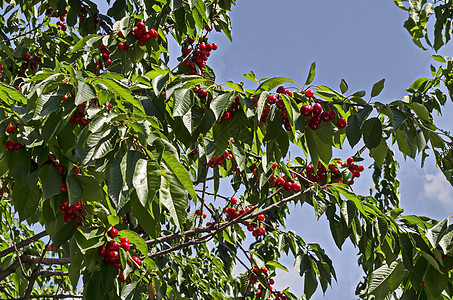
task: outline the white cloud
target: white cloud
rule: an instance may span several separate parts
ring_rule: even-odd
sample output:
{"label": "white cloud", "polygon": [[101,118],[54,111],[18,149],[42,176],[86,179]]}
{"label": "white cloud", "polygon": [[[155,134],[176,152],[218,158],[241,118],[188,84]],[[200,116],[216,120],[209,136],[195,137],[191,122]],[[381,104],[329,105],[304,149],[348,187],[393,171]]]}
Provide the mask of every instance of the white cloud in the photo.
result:
{"label": "white cloud", "polygon": [[442,205],[444,209],[453,210],[453,188],[449,182],[446,179],[440,171],[435,174],[425,174],[425,180],[423,184],[423,196],[437,202]]}

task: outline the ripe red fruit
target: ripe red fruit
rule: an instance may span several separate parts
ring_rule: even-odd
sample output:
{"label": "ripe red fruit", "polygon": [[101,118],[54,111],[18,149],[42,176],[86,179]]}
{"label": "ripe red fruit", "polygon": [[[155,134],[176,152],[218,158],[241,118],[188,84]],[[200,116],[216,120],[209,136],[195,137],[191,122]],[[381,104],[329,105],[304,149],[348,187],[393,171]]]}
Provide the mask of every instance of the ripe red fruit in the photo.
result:
{"label": "ripe red fruit", "polygon": [[122,264],[120,260],[116,260],[113,264],[113,267],[117,269],[122,269]]}
{"label": "ripe red fruit", "polygon": [[325,111],[321,113],[321,117],[322,121],[326,122],[331,120],[331,118],[330,111]]}
{"label": "ripe red fruit", "polygon": [[206,31],[210,32],[212,29],[212,27],[210,25],[206,24],[205,27]]}
{"label": "ripe red fruit", "polygon": [[118,230],[115,228],[111,228],[108,232],[108,236],[113,239],[114,238],[118,236]]}
{"label": "ripe red fruit", "polygon": [[277,164],[275,161],[272,166],[272,169],[276,169],[278,165]]}
{"label": "ripe red fruit", "polygon": [[128,280],[129,279],[129,275],[125,278],[123,274],[123,272],[121,272],[119,276],[120,281],[124,282]]}
{"label": "ripe red fruit", "polygon": [[284,183],[284,186],[283,186],[286,191],[291,191],[292,189],[292,183],[288,181]]}
{"label": "ripe red fruit", "polygon": [[313,115],[318,116],[320,115],[322,111],[322,107],[319,103],[315,103],[313,106],[313,110],[312,111]]}
{"label": "ripe red fruit", "polygon": [[207,94],[207,91],[204,89],[199,89],[197,93],[199,97],[199,98],[203,99],[206,98]]}
{"label": "ripe red fruit", "polygon": [[65,200],[64,200],[62,204],[59,207],[59,209],[63,212],[67,212],[69,209],[69,200],[67,199]]}
{"label": "ripe red fruit", "polygon": [[124,43],[119,43],[117,47],[119,51],[120,51],[124,50]]}
{"label": "ripe red fruit", "polygon": [[350,157],[347,159],[347,163],[349,164],[352,164],[354,160],[352,157]]}
{"label": "ripe red fruit", "polygon": [[124,45],[124,50],[127,51],[130,49],[130,48],[129,44],[125,42]]}
{"label": "ripe red fruit", "polygon": [[79,226],[83,225],[84,218],[82,216],[78,216],[76,219],[76,225]]}
{"label": "ripe red fruit", "polygon": [[97,250],[99,255],[103,257],[107,254],[107,251],[105,246],[101,246],[97,248],[99,249]]}
{"label": "ripe red fruit", "polygon": [[6,131],[8,134],[11,134],[15,131],[15,127],[11,124],[9,124]]}
{"label": "ripe red fruit", "polygon": [[212,43],[211,46],[211,47],[213,51],[217,50],[218,47],[216,43]]}
{"label": "ripe red fruit", "polygon": [[60,192],[62,193],[66,193],[67,191],[67,187],[66,183],[62,183],[61,189]]}
{"label": "ripe red fruit", "polygon": [[347,123],[347,121],[343,118],[339,118],[337,122],[337,127],[340,129],[342,129],[346,127]]}
{"label": "ripe red fruit", "polygon": [[295,192],[299,192],[301,189],[301,185],[298,183],[295,182],[291,184],[291,189]]}
{"label": "ripe red fruit", "polygon": [[31,55],[28,53],[27,53],[23,55],[23,60],[28,61],[30,59]]}
{"label": "ripe red fruit", "polygon": [[55,246],[52,244],[47,247],[47,251],[55,251]]}
{"label": "ripe red fruit", "polygon": [[207,214],[205,213],[203,213],[203,218],[204,220],[207,216]]}
{"label": "ripe red fruit", "polygon": [[[137,256],[133,256],[132,259],[139,267],[141,265],[141,261]],[[136,267],[134,263],[134,269]]]}
{"label": "ripe red fruit", "polygon": [[306,90],[305,92],[305,96],[309,98],[313,97],[314,96],[314,92],[311,90]]}
{"label": "ripe red fruit", "polygon": [[59,163],[55,165],[55,167],[60,174],[63,175],[65,171],[65,168],[63,164]]}
{"label": "ripe red fruit", "polygon": [[235,205],[236,203],[237,205],[238,199],[234,197],[233,197],[231,200],[231,204]]}
{"label": "ripe red fruit", "polygon": [[258,215],[257,219],[260,221],[264,221],[265,220],[265,216],[263,214],[259,214],[261,215]]}
{"label": "ripe red fruit", "polygon": [[273,173],[269,178],[268,180],[271,185],[273,185],[276,181],[276,179]]}
{"label": "ripe red fruit", "polygon": [[3,69],[3,65],[1,63],[0,65],[0,71],[4,70]]}
{"label": "ripe red fruit", "polygon": [[221,119],[225,121],[229,120],[231,117],[231,113],[228,111],[227,111],[223,114]]}
{"label": "ripe red fruit", "polygon": [[300,111],[303,116],[311,116],[312,114],[312,107],[305,105],[301,107]]}
{"label": "ripe red fruit", "polygon": [[330,116],[330,120],[332,120],[336,119],[337,115],[336,111],[332,110],[329,111]]}
{"label": "ripe red fruit", "polygon": [[121,30],[119,30],[117,34],[119,38],[125,39],[123,38],[125,38]]}
{"label": "ripe red fruit", "polygon": [[128,251],[130,248],[130,244],[128,240],[127,242],[123,242],[120,244],[120,248],[122,248],[126,251]]}
{"label": "ripe red fruit", "polygon": [[[129,240],[127,238],[123,237],[121,239],[121,243],[129,243]],[[129,213],[128,211],[128,213],[127,216]]]}
{"label": "ripe red fruit", "polygon": [[360,172],[358,171],[354,171],[353,173],[353,177],[358,177],[356,178],[360,177]]}
{"label": "ripe red fruit", "polygon": [[153,28],[152,28],[148,31],[148,35],[149,34],[151,38],[157,38],[158,36],[158,32]]}
{"label": "ripe red fruit", "polygon": [[66,223],[70,222],[73,218],[73,215],[68,212],[65,212],[63,218],[65,223]]}
{"label": "ripe red fruit", "polygon": [[111,251],[107,253],[107,258],[111,261],[113,262],[117,260],[118,258],[119,260],[119,255],[118,251]]}
{"label": "ripe red fruit", "polygon": [[198,209],[195,211],[196,215],[200,216],[201,215],[201,211],[202,210]]}
{"label": "ripe red fruit", "polygon": [[7,141],[6,142],[5,146],[8,151],[13,152],[15,151],[15,141],[9,140]]}
{"label": "ripe red fruit", "polygon": [[277,98],[273,95],[269,95],[267,98],[267,102],[270,106],[271,105],[277,102]]}
{"label": "ripe red fruit", "polygon": [[138,28],[140,29],[145,28],[145,24],[141,21],[140,20],[137,24],[137,28]]}
{"label": "ripe red fruit", "polygon": [[280,177],[276,179],[276,183],[277,187],[281,187],[284,186],[285,182],[286,181],[282,178]]}
{"label": "ripe red fruit", "polygon": [[117,241],[112,241],[114,240],[110,241],[107,245],[106,249],[108,250],[106,251],[117,251],[119,249],[120,245]]}
{"label": "ripe red fruit", "polygon": [[357,170],[360,172],[363,172],[364,170],[364,169],[363,165],[359,165]]}
{"label": "ripe red fruit", "polygon": [[285,88],[283,86],[279,86],[276,91],[278,93],[284,93],[285,92]]}

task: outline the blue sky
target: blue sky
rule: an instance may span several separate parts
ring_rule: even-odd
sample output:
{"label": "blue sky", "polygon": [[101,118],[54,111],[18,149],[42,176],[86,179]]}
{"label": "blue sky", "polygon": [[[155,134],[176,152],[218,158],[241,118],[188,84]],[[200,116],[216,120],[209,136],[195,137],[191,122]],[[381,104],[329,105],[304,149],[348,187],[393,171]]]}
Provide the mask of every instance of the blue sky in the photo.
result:
{"label": "blue sky", "polygon": [[[323,84],[337,89],[342,77],[348,83],[350,91],[365,90],[369,93],[373,84],[383,78],[387,79],[384,90],[375,100],[385,102],[401,99],[404,95],[404,91],[418,77],[430,77],[429,64],[439,65],[430,58],[429,53],[416,47],[402,25],[407,17],[406,13],[397,8],[392,1],[347,0],[339,1],[303,1],[291,0],[281,1],[259,0],[239,1],[231,14],[233,29],[233,44],[219,34],[211,34],[210,39],[218,44],[219,48],[207,61],[216,73],[218,84],[228,80],[243,81],[252,88],[253,84],[240,76],[252,70],[260,77],[287,76],[300,83],[304,83],[310,64],[317,61],[317,74],[314,84]],[[425,169],[420,169],[420,161],[404,160],[400,155],[401,205],[407,214],[420,214],[441,219],[453,214],[453,189],[436,167],[432,155],[426,161]],[[292,214],[288,221],[288,229],[296,230],[306,241],[321,243],[334,262],[339,280],[323,297],[322,292],[316,293],[312,299],[355,299],[354,291],[363,274],[357,266],[356,250],[348,240],[340,253],[335,245],[324,217],[316,223],[312,207],[307,206],[291,208]],[[290,285],[294,292],[302,294],[303,282],[295,270],[289,273],[281,272],[275,280],[277,289]],[[365,172],[355,185],[355,191],[367,195],[371,180],[371,172]],[[448,119],[436,118],[440,127],[449,130],[453,129]],[[357,150],[357,148],[337,151],[336,155],[346,158]],[[450,102],[443,116],[449,116],[453,112]],[[364,161],[366,167],[373,162],[369,158]],[[452,47],[448,47],[442,51],[448,55]],[[292,259],[286,259],[286,265],[292,265]]]}

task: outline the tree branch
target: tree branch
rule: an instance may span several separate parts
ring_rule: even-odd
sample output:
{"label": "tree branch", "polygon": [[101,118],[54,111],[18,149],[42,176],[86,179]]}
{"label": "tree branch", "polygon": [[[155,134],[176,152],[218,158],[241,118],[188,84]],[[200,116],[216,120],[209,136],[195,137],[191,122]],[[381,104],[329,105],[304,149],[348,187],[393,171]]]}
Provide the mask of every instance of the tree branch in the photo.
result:
{"label": "tree branch", "polygon": [[[39,240],[41,238],[48,235],[49,234],[45,231],[43,231],[33,236],[18,243],[16,245],[17,248],[21,248]],[[15,247],[13,246],[10,247],[0,252],[0,257],[3,257],[10,253],[15,251]]]}

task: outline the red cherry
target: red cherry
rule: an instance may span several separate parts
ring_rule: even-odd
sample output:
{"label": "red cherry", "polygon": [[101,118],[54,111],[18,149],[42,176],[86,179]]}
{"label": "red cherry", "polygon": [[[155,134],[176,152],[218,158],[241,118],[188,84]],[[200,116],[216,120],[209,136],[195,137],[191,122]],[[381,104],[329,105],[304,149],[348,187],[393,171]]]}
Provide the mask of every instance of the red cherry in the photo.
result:
{"label": "red cherry", "polygon": [[59,209],[63,212],[67,212],[69,209],[69,199],[65,199],[67,200],[64,200],[62,204],[59,207]]}
{"label": "red cherry", "polygon": [[65,212],[63,218],[64,218],[64,222],[66,223],[70,222],[73,218],[73,215],[68,212]]}
{"label": "red cherry", "polygon": [[321,113],[321,117],[322,121],[326,122],[331,120],[331,118],[330,111],[325,111]]}
{"label": "red cherry", "polygon": [[119,254],[118,251],[111,251],[109,252],[108,252],[106,257],[111,261],[113,262],[117,260],[119,258]]}
{"label": "red cherry", "polygon": [[284,186],[285,182],[286,181],[282,178],[280,177],[276,179],[276,183],[277,187],[281,187]]}
{"label": "red cherry", "polygon": [[[137,256],[133,256],[132,259],[139,267],[141,265],[141,261]],[[134,269],[136,267],[134,263]]]}
{"label": "red cherry", "polygon": [[358,171],[354,171],[353,173],[353,177],[358,177],[356,178],[360,177],[360,172]]}
{"label": "red cherry", "polygon": [[230,111],[226,111],[222,116],[221,119],[225,121],[229,120],[231,117],[231,113]]}
{"label": "red cherry", "polygon": [[55,165],[55,167],[60,174],[63,175],[65,171],[65,168],[63,164],[59,163]]}
{"label": "red cherry", "polygon": [[236,205],[238,201],[238,199],[234,197],[233,197],[230,202],[231,202],[232,205]]}
{"label": "red cherry", "polygon": [[347,123],[347,121],[343,118],[339,118],[337,122],[337,127],[340,129],[344,129],[346,127]]}
{"label": "red cherry", "polygon": [[124,50],[127,51],[131,48],[130,47],[128,43],[126,41],[124,44]]}
{"label": "red cherry", "polygon": [[128,240],[127,242],[123,242],[120,244],[120,248],[122,248],[126,251],[128,251],[130,248],[130,244]]}
{"label": "red cherry", "polygon": [[313,111],[312,107],[305,105],[303,106],[302,106],[300,111],[303,116],[311,116],[312,114],[312,109]]}
{"label": "red cherry", "polygon": [[336,111],[332,110],[329,111],[330,116],[330,120],[332,120],[336,119],[337,115]]}
{"label": "red cherry", "polygon": [[111,228],[108,232],[108,236],[113,239],[114,237],[115,239],[118,235],[118,230],[115,228]]}
{"label": "red cherry", "polygon": [[11,134],[15,131],[15,127],[11,124],[9,124],[6,131],[8,134]]}
{"label": "red cherry", "polygon": [[293,93],[291,91],[287,90],[285,90],[284,93],[285,94],[290,97],[294,96],[293,95]]}
{"label": "red cherry", "polygon": [[28,53],[27,53],[23,55],[23,60],[28,61],[30,59],[31,55]]}
{"label": "red cherry", "polygon": [[205,213],[203,213],[203,218],[204,220],[207,216],[207,214]]}
{"label": "red cherry", "polygon": [[272,166],[272,169],[276,169],[278,165],[277,164],[275,161]]}
{"label": "red cherry", "polygon": [[[121,239],[121,243],[129,243],[129,240],[127,238],[123,237]],[[129,215],[129,212],[126,214]]]}
{"label": "red cherry", "polygon": [[276,179],[273,173],[269,178],[269,180],[268,180],[271,185],[273,185],[276,181]]}
{"label": "red cherry", "polygon": [[137,28],[138,28],[140,29],[145,28],[145,24],[141,21],[140,20],[137,24]]}
{"label": "red cherry", "polygon": [[66,183],[62,183],[61,189],[60,192],[62,193],[66,193],[67,191],[67,187]]}
{"label": "red cherry", "polygon": [[151,38],[157,38],[158,36],[158,32],[153,28],[152,28],[148,31],[148,35],[149,34]]}
{"label": "red cherry", "polygon": [[119,51],[125,50],[124,49],[124,43],[120,42],[117,47]]}
{"label": "red cherry", "polygon": [[276,91],[278,93],[284,93],[285,92],[285,88],[283,86],[279,86]]}
{"label": "red cherry", "polygon": [[363,172],[364,170],[364,169],[363,165],[359,165],[357,170],[360,172]]}
{"label": "red cherry", "polygon": [[114,240],[110,241],[107,245],[106,249],[108,250],[106,251],[116,251],[120,248],[120,244],[116,241],[112,241]]}
{"label": "red cherry", "polygon": [[292,189],[292,183],[288,181],[284,183],[284,186],[283,186],[286,191],[291,191]]}
{"label": "red cherry", "polygon": [[211,46],[212,50],[215,50],[213,51],[217,50],[218,47],[216,43],[212,43]]}
{"label": "red cherry", "polygon": [[350,156],[347,160],[347,162],[349,165],[353,163],[354,159],[351,157]]}
{"label": "red cherry", "polygon": [[299,192],[301,189],[301,185],[298,183],[295,182],[291,184],[291,189],[295,192]]}
{"label": "red cherry", "polygon": [[117,34],[119,38],[125,39],[125,38],[121,30],[119,30]]}
{"label": "red cherry", "polygon": [[80,199],[78,202],[77,200],[77,202],[73,204],[71,208],[76,212],[77,212],[81,210],[82,210],[84,204],[83,203]]}
{"label": "red cherry", "polygon": [[47,251],[55,251],[55,246],[52,244],[47,247]]}
{"label": "red cherry", "polygon": [[271,105],[277,102],[277,98],[273,95],[269,95],[267,98],[267,102],[270,106]]}
{"label": "red cherry", "polygon": [[99,255],[103,257],[107,254],[107,251],[105,246],[101,246],[97,248],[99,249],[97,250]]}
{"label": "red cherry", "polygon": [[0,71],[4,70],[3,69],[3,65],[1,63],[0,65]]}
{"label": "red cherry", "polygon": [[265,216],[263,214],[259,214],[261,215],[258,215],[257,219],[260,221],[264,221],[265,220]]}
{"label": "red cherry", "polygon": [[205,26],[205,30],[209,32],[213,29],[212,28],[210,25],[206,24]]}
{"label": "red cherry", "polygon": [[313,110],[312,111],[313,115],[318,116],[320,115],[322,111],[322,107],[319,103],[315,103],[313,106]]}
{"label": "red cherry", "polygon": [[116,260],[113,264],[113,267],[117,269],[122,269],[122,264],[120,260]]}
{"label": "red cherry", "polygon": [[305,92],[305,96],[309,98],[313,97],[314,96],[314,92],[311,90],[306,90]]}
{"label": "red cherry", "polygon": [[201,211],[202,210],[198,209],[195,211],[196,215],[200,216],[201,215]]}
{"label": "red cherry", "polygon": [[5,145],[6,149],[11,152],[11,153],[15,151],[15,146],[16,142],[11,140],[7,140]]}
{"label": "red cherry", "polygon": [[78,216],[76,219],[76,225],[79,226],[83,225],[84,218],[82,216]]}

